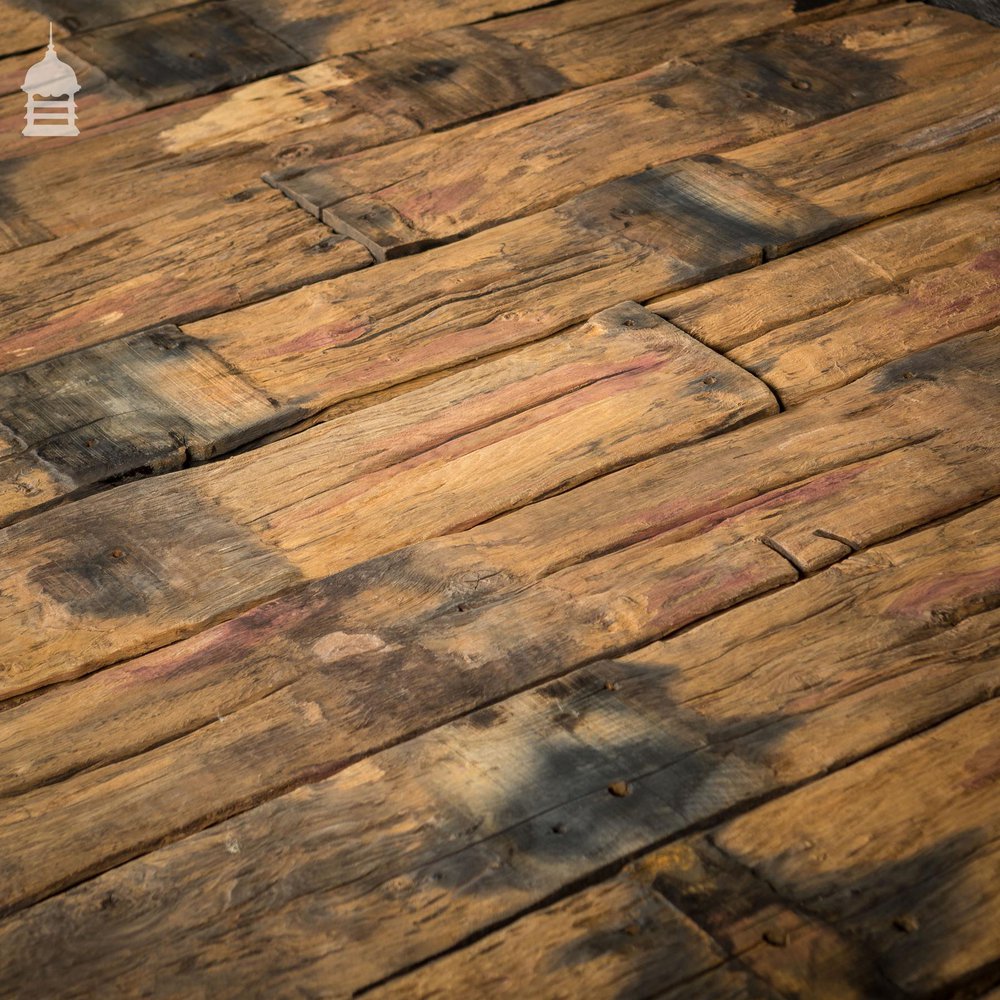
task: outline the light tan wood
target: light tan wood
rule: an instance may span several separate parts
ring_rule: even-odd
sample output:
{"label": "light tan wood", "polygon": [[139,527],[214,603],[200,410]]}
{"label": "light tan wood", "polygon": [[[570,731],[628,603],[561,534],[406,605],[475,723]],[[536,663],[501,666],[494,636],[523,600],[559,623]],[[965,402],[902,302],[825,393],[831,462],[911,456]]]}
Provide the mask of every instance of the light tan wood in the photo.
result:
{"label": "light tan wood", "polygon": [[[979,89],[980,116],[996,105],[995,82],[988,72],[982,84],[974,83],[984,63],[968,56],[969,46],[981,52],[987,66],[1000,51],[994,32],[983,28],[955,46],[953,59],[943,57],[934,35],[947,33],[954,15],[934,12],[911,21],[898,9],[863,14],[734,44],[688,63],[676,59],[654,70],[464,126],[446,135],[422,136],[386,150],[357,153],[304,172],[298,167],[271,180],[338,231],[360,238],[381,260],[454,238],[559,202],[596,183],[634,172],[636,162],[656,163],[747,142],[749,133],[779,134],[808,122],[835,117],[869,104],[871,113],[856,119],[859,130],[894,130],[892,110],[884,103],[918,84],[925,88],[959,75],[972,77],[963,87]],[[980,120],[956,101],[957,89],[926,100],[922,88],[919,100],[900,105],[900,112],[927,126],[950,101],[955,119],[967,112],[970,126],[990,136],[989,117]],[[836,144],[840,150],[859,137],[848,124]],[[828,193],[819,203],[837,213]],[[766,157],[756,169],[770,177]],[[921,140],[934,145],[933,132]],[[523,150],[538,151],[526,161]]]}
{"label": "light tan wood", "polygon": [[[126,333],[167,322],[184,322],[219,313],[367,266],[371,256],[355,242],[337,238],[261,184],[252,184],[237,197],[209,203],[197,196],[154,208],[133,219],[135,228],[90,230],[47,242],[22,252],[0,256],[0,279],[9,289],[9,315],[17,319],[0,329],[0,373],[22,369],[65,352],[112,340]],[[81,285],[78,271],[60,266],[67,259],[81,259],[89,279]]]}
{"label": "light tan wood", "polygon": [[911,278],[995,250],[1000,233],[1000,187],[989,186],[863,227],[760,266],[688,288],[649,303],[649,307],[724,354],[776,331],[886,292],[904,290]]}

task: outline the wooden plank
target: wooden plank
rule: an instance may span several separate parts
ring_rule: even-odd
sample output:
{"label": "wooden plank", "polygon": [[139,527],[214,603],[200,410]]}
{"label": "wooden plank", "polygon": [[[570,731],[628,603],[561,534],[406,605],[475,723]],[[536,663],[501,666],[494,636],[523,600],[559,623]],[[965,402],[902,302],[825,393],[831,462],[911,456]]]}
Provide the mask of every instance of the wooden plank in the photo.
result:
{"label": "wooden plank", "polygon": [[144,99],[147,107],[155,107],[233,86],[300,66],[309,61],[303,55],[254,23],[233,6],[222,3],[200,3],[181,6],[145,17],[113,23],[73,37],[66,47],[100,68],[120,86]]}
{"label": "wooden plank", "polygon": [[401,6],[391,0],[341,0],[333,6],[326,0],[292,0],[276,5],[266,0],[230,0],[230,6],[247,14],[258,24],[313,61],[335,53],[366,51],[452,25],[472,23],[537,6],[537,0],[451,0],[446,4],[425,0]]}
{"label": "wooden plank", "polygon": [[[24,504],[43,502],[100,482],[117,479],[143,469],[163,471],[231,449],[278,425],[294,420],[297,414],[284,408],[234,372],[202,344],[181,333],[177,327],[164,326],[47,361],[33,368],[0,377],[0,428],[13,440],[8,455],[0,460],[0,476],[8,502],[3,506],[17,514]],[[33,495],[23,487],[27,477],[41,480],[40,493]]]}
{"label": "wooden plank", "polygon": [[783,896],[813,911],[878,952],[885,975],[907,993],[940,991],[956,980],[994,967],[1000,951],[1000,890],[995,832],[998,800],[996,731],[1000,718],[1000,702],[994,699],[890,749],[723,825],[712,834],[720,849],[765,877]]}
{"label": "wooden plank", "polygon": [[739,167],[762,173],[782,189],[793,190],[814,205],[845,220],[844,229],[918,204],[928,203],[965,188],[997,179],[988,165],[1000,139],[1000,75],[988,66],[984,71],[912,93],[840,117],[835,123],[821,123],[797,131],[777,142],[770,139],[726,156],[727,161]]}
{"label": "wooden plank", "polygon": [[[0,372],[10,372],[43,362],[38,371],[67,349],[84,348],[136,330],[166,322],[187,322],[365,267],[372,259],[358,244],[335,236],[297,212],[267,187],[257,182],[230,198],[209,200],[196,196],[145,210],[124,230],[117,227],[82,231],[0,259],[0,281],[7,290],[4,305],[13,322],[0,333]],[[76,262],[72,270],[61,265],[69,258]]]}
{"label": "wooden plank", "polygon": [[941,204],[924,213],[856,232],[756,269],[669,296],[651,305],[768,382],[786,406],[845,383],[907,351],[917,351],[961,333],[995,324],[1000,317],[1000,194],[994,187],[976,198]]}
{"label": "wooden plank", "polygon": [[[69,980],[83,993],[111,980],[137,993],[168,976],[179,992],[191,981],[223,992],[249,975],[346,994],[428,958],[539,903],[570,884],[667,836],[926,727],[929,722],[988,697],[998,673],[993,647],[998,623],[996,559],[1000,541],[1000,505],[996,504],[850,559],[833,569],[703,623],[699,645],[689,631],[620,661],[597,663],[389,749],[25,911],[0,924],[0,982],[17,982],[34,997]],[[252,706],[121,766],[99,768],[12,800],[14,820],[5,829],[8,880],[51,878],[51,868],[30,862],[35,851],[60,860],[107,848],[111,829],[118,847],[155,812],[161,824],[176,824],[207,781],[215,786],[218,807],[222,780],[288,764],[247,723]],[[340,635],[318,651],[349,653],[309,696],[293,684],[258,705],[288,746],[298,728],[319,762],[323,743],[345,739],[345,723],[380,728],[423,696],[429,664],[398,672],[378,707],[355,685],[393,650]],[[805,958],[858,986],[849,943],[773,904],[763,913],[739,896],[754,919],[710,925],[742,959],[771,920],[784,932],[812,929]],[[786,620],[799,627],[771,633],[769,650],[801,665],[803,634],[817,646],[807,695],[774,685],[789,675],[786,665],[769,661],[762,633]],[[461,625],[428,622],[422,642],[443,656],[442,630],[468,634],[461,648],[475,660],[478,627],[467,617]],[[526,652],[520,636],[508,639],[520,685],[531,682],[541,644]],[[750,670],[742,670],[728,652],[752,624]],[[527,633],[540,620],[517,624],[527,605],[518,597],[508,606],[507,627]],[[456,670],[475,686],[501,662],[494,659]],[[219,749],[226,739],[255,746],[220,769]],[[675,855],[645,865],[658,881],[681,868]],[[245,643],[261,641],[260,628],[245,631],[231,657],[248,669]],[[40,844],[39,828],[51,822],[61,847]],[[30,820],[36,837],[15,839],[16,825]],[[902,689],[899,713],[885,713],[886,700]],[[813,750],[805,761],[789,749],[789,739]],[[601,577],[622,587],[630,575],[619,571]],[[335,769],[326,755],[312,777]],[[5,712],[12,719],[41,700]],[[455,697],[455,664],[445,690]],[[572,629],[562,634],[568,647],[578,642]],[[708,695],[696,699],[685,684],[700,687]],[[159,672],[164,684],[184,671]],[[157,757],[174,766],[158,773]],[[751,953],[747,964],[769,966]]]}
{"label": "wooden plank", "polygon": [[[480,29],[529,51],[535,58],[556,69],[575,86],[586,86],[625,76],[676,57],[698,57],[733,40],[816,20],[836,19],[843,14],[875,6],[866,0],[828,3],[813,7],[746,0],[689,0],[655,4],[647,0],[620,0],[612,8],[602,0],[576,0],[572,3],[537,9],[480,24]],[[966,20],[955,17],[951,22],[957,32],[964,30]]]}
{"label": "wooden plank", "polygon": [[[443,242],[566,199],[586,187],[633,171],[635,161],[658,162],[745,142],[749,132],[778,134],[805,122],[832,117],[904,92],[907,84],[892,71],[910,55],[910,48],[885,50],[856,40],[886,32],[885,11],[837,21],[838,32],[825,24],[736,43],[689,66],[680,62],[471,124],[442,136],[423,136],[382,151],[357,153],[302,172],[301,166],[267,178],[337,230],[361,239],[380,259]],[[910,72],[925,84],[979,68],[960,57],[954,62],[945,57],[936,72],[927,72],[926,50],[917,43]],[[1000,51],[1000,37],[988,30],[971,44],[985,54]],[[980,101],[992,109],[996,85],[987,83]],[[929,101],[931,121],[948,95]],[[879,106],[863,121],[883,120],[887,110]],[[535,169],[525,170],[525,155],[537,157]],[[918,39],[924,25],[908,27]],[[698,121],[699,132],[687,131],[692,120]],[[990,134],[988,118],[979,124]]]}
{"label": "wooden plank", "polygon": [[[358,153],[309,170],[265,177],[339,231],[364,241],[380,260],[454,238],[556,204],[595,184],[634,172],[636,162],[661,163],[695,153],[728,148],[899,93],[902,84],[876,60],[792,33],[735,46],[695,65],[680,60],[637,75],[568,94],[439,135],[422,136],[383,150]],[[788,83],[790,73],[798,79],[803,61],[812,64],[810,89],[797,89]],[[852,81],[850,91],[843,87],[844,78]]]}
{"label": "wooden plank", "polygon": [[[105,219],[121,222],[144,210],[150,198],[219,190],[231,193],[268,168],[289,166],[304,158],[323,159],[413,136],[429,127],[460,123],[471,109],[497,111],[545,91],[561,78],[566,59],[583,61],[572,81],[576,87],[631,73],[660,62],[668,46],[673,55],[696,54],[708,46],[770,28],[854,8],[853,2],[827,4],[817,12],[795,12],[782,0],[772,0],[737,9],[714,0],[693,0],[647,12],[651,0],[622,0],[614,18],[600,0],[577,1],[478,24],[474,30],[457,26],[353,56],[331,59],[290,74],[246,84],[230,92],[190,101],[102,131],[100,141],[88,142],[96,123],[132,113],[140,97],[125,98],[120,111],[95,93],[94,68],[71,53],[65,56],[82,75],[88,128],[67,153],[53,160],[48,142],[45,155],[24,157],[7,184],[11,198],[38,212],[60,233]],[[482,74],[478,59],[496,67],[517,63],[517,75],[529,77],[530,88]],[[19,90],[24,71],[23,60],[0,61],[4,94]],[[978,45],[969,32],[953,25],[951,32],[936,31],[937,48],[945,50],[951,37],[966,42],[966,51],[975,54]],[[448,51],[448,74],[428,72],[427,49]],[[87,212],[81,212],[79,192],[65,180],[79,172],[87,178]],[[558,43],[557,51],[534,55],[540,33]],[[165,172],[151,150],[170,157],[177,173]],[[599,67],[599,58],[616,48],[620,53],[614,66]],[[678,31],[690,18],[698,18],[697,38]],[[23,113],[20,93],[8,106],[11,119]],[[446,21],[452,6],[432,11]],[[233,164],[238,160],[245,167],[234,179]],[[458,82],[475,93],[457,94]],[[593,65],[596,75],[589,78],[585,67]]]}
{"label": "wooden plank", "polygon": [[[72,0],[45,0],[45,13],[56,20],[68,30],[75,33],[130,20],[136,20],[198,2],[198,0],[88,0],[86,6]],[[38,0],[30,0],[33,4]]]}
{"label": "wooden plank", "polygon": [[867,1000],[871,997],[893,995],[895,990],[878,967],[878,958],[857,942],[841,934],[820,919],[784,901],[767,883],[719,851],[711,842],[710,834],[695,834],[643,857],[634,865],[638,876],[651,884],[733,956],[783,996],[793,996],[807,1000]]}
{"label": "wooden plank", "polygon": [[[44,631],[38,589],[56,603],[42,616],[59,630],[82,615],[119,616],[104,590],[105,553],[93,549],[96,525],[114,525],[112,549],[136,554],[138,593],[126,605],[152,598],[165,582],[149,566],[165,567],[191,549],[173,514],[167,515],[157,544],[149,514],[129,528],[130,513],[139,502],[171,511],[171,494],[229,512],[237,531],[272,549],[277,543],[295,558],[302,523],[344,523],[356,516],[383,522],[380,530],[337,531],[341,565],[474,523],[655,454],[778,410],[772,395],[760,382],[639,306],[630,303],[599,315],[575,336],[538,345],[293,438],[296,486],[287,491],[289,459],[281,442],[269,456],[253,454],[219,477],[205,469],[163,484],[163,489],[105,493],[9,534],[7,552],[24,554],[7,562],[6,585],[21,577],[33,595],[23,609]],[[69,477],[70,489],[157,462],[176,466],[186,455],[201,458],[259,432],[250,424],[295,418],[218,364],[218,359],[196,342],[154,334],[138,335],[46,363],[53,369],[5,376],[12,434],[30,450],[9,456],[8,506],[19,512],[37,500],[22,487],[32,470],[39,479],[51,471],[49,494]],[[17,651],[17,627],[3,644],[7,695],[72,675],[64,666],[104,646],[100,639],[82,650],[77,635],[57,640],[66,661],[36,631],[29,641],[35,652]],[[72,585],[64,591],[78,538],[95,573],[71,572]],[[261,488],[274,477],[283,484],[274,494]],[[101,391],[94,391],[93,371],[102,371]]]}
{"label": "wooden plank", "polygon": [[[547,439],[540,452],[519,447],[561,425],[543,421],[534,432],[507,437],[504,415],[530,421],[532,403],[544,414],[550,392],[569,393],[593,374],[570,355],[565,372],[543,354],[537,380],[511,354],[507,380],[514,394],[497,393],[496,428],[468,398],[483,384],[464,373],[456,378],[457,397],[436,382],[429,392],[362,411],[360,420],[338,421],[219,465],[182,471],[167,479],[130,484],[29,520],[2,535],[8,602],[4,610],[6,690],[23,688],[27,671],[35,684],[82,674],[187,634],[225,615],[239,553],[218,555],[178,528],[203,505],[252,542],[282,556],[272,571],[253,565],[254,587],[274,595],[287,587],[287,563],[309,580],[518,505],[565,480],[567,468],[598,468],[608,457],[572,454],[581,430]],[[851,552],[996,494],[998,480],[996,434],[990,403],[997,391],[997,338],[988,333],[957,340],[880,372],[780,417],[632,467],[449,539],[415,546],[357,573],[374,604],[340,609],[364,630],[371,614],[397,621],[479,603],[542,578],[559,568],[667,531],[682,540],[743,509],[760,517],[758,531],[807,572],[819,569]],[[101,590],[107,550],[144,551],[144,563],[115,565],[116,578],[129,593],[109,601]],[[71,576],[82,601],[68,610],[60,588],[46,596],[46,573],[63,580],[63,566],[79,567]],[[715,383],[686,398],[693,413],[712,414]],[[539,468],[535,456],[552,452],[579,464]],[[663,447],[713,426],[681,425]],[[196,552],[199,588],[191,590],[190,568]],[[641,447],[646,428],[645,420],[632,429]],[[382,442],[357,428],[378,427]],[[620,426],[608,413],[598,426]],[[666,411],[661,419],[667,426],[679,411]],[[342,468],[329,458],[344,450]],[[565,352],[564,342],[553,341],[552,352]],[[636,419],[627,405],[620,420]],[[355,455],[349,442],[362,432]],[[439,392],[438,410],[427,400]]]}
{"label": "wooden plank", "polygon": [[780,329],[892,289],[905,288],[909,279],[922,272],[949,266],[995,248],[1000,227],[995,221],[1000,205],[1000,187],[994,184],[913,212],[877,222],[755,268],[684,289],[648,304],[651,308],[723,354]]}
{"label": "wooden plank", "polygon": [[53,234],[43,225],[22,212],[9,202],[2,190],[0,190],[0,255],[12,250],[28,247],[47,242],[53,239]]}
{"label": "wooden plank", "polygon": [[366,994],[376,998],[463,998],[471,996],[510,997],[534,996],[565,1000],[585,995],[592,998],[649,997],[762,998],[779,996],[735,962],[729,963],[720,947],[650,887],[624,874],[523,918],[504,931]]}

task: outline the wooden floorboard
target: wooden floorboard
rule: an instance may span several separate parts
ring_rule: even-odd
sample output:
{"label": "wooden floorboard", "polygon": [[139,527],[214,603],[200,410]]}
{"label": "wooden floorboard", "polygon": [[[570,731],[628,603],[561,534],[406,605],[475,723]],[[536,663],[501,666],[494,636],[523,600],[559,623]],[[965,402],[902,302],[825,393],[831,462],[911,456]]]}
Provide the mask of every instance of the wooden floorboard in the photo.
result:
{"label": "wooden floorboard", "polygon": [[[1000,990],[998,851],[1000,600],[1000,32],[973,2],[602,0],[337,0],[0,0],[0,997],[5,997],[642,998],[972,1000]],[[49,16],[57,50],[79,75],[79,138],[22,139],[24,69],[43,55]]]}

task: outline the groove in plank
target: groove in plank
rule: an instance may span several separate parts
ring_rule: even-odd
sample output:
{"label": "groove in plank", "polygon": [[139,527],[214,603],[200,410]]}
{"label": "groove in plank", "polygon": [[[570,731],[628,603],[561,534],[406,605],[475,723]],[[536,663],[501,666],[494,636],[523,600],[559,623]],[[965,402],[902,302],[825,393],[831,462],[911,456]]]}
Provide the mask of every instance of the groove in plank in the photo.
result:
{"label": "groove in plank", "polygon": [[[107,874],[0,923],[4,977],[39,995],[70,968],[81,993],[111,979],[140,991],[169,973],[178,992],[190,979],[227,993],[237,968],[244,974],[270,973],[316,989],[335,983],[345,994],[442,951],[593,872],[670,834],[876,748],[982,698],[997,676],[997,661],[981,654],[995,643],[997,612],[980,613],[1000,592],[995,568],[1000,536],[1000,506],[995,504],[848,560],[837,567],[698,626],[700,646],[690,631],[618,662],[601,662],[457,720]],[[119,768],[101,768],[13,801],[51,825],[59,850],[16,835],[17,818],[8,826],[7,879],[45,879],[30,855],[81,856],[157,813],[162,829],[216,771],[222,729],[256,749],[240,766],[259,775],[275,757],[241,711]],[[294,685],[259,704],[287,744],[304,725],[313,744],[339,739],[345,721],[381,727],[385,714],[411,710],[421,680],[404,669],[383,689],[377,712],[345,713],[362,670],[393,652],[367,643],[306,694]],[[809,637],[826,680],[808,683],[808,700],[790,689],[777,704],[772,681],[788,673],[759,639],[772,622],[788,620],[800,627],[774,635],[770,649],[801,664],[803,636]],[[749,625],[757,634],[750,670],[740,670],[727,653]],[[193,960],[178,968],[175,950],[153,946],[166,925]],[[529,682],[530,656],[515,638],[507,648],[519,663],[518,684]],[[50,809],[73,815],[88,838],[74,842]],[[54,932],[64,944],[50,963],[31,960]],[[909,697],[898,714],[883,709],[904,676]],[[271,957],[276,946],[295,958],[288,970],[276,973]],[[809,759],[781,752],[791,741],[814,748]],[[867,654],[850,684],[841,680],[863,647]],[[563,645],[552,628],[558,612],[542,627],[546,642]],[[157,756],[173,763],[150,788]],[[516,599],[508,609],[508,629],[521,627]],[[470,652],[478,626],[467,617],[454,634],[472,630]],[[103,796],[87,803],[85,784]],[[845,717],[866,719],[861,727],[844,725]],[[856,650],[838,644],[851,634]],[[620,781],[628,794],[608,793]],[[693,698],[691,684],[710,695]],[[189,767],[206,769],[198,782]]]}

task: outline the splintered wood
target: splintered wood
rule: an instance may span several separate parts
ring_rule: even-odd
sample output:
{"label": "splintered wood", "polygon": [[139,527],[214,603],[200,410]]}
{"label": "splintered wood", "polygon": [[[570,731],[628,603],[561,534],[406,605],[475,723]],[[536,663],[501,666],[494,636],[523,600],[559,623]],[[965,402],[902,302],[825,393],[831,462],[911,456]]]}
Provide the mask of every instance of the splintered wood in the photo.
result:
{"label": "splintered wood", "polygon": [[[0,324],[0,995],[29,999],[113,997],[637,998],[740,1000],[994,997],[1000,983],[1000,756],[1000,138],[1000,29],[956,11],[891,0],[633,0],[344,2],[0,0]],[[43,55],[50,15],[58,48],[81,81],[79,139],[21,140],[24,69]]]}

